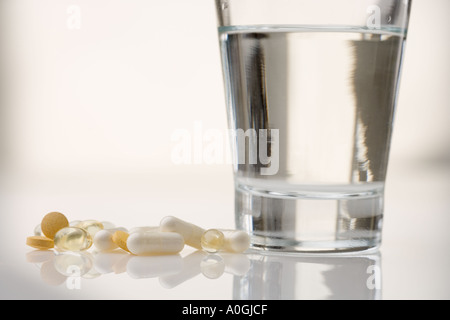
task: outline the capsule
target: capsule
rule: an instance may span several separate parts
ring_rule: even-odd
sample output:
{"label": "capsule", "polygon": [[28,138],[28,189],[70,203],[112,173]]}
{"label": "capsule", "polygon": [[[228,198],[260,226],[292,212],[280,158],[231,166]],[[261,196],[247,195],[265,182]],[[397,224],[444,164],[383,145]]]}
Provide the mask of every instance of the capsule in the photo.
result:
{"label": "capsule", "polygon": [[113,235],[115,231],[114,232],[109,230],[99,230],[95,235],[93,239],[93,243],[96,248],[100,251],[111,251],[117,248],[118,248],[118,246],[113,240]]}
{"label": "capsule", "polygon": [[85,230],[81,228],[75,227],[67,227],[62,229],[57,232],[54,239],[55,245],[58,249],[69,251],[83,251],[88,249],[92,246],[93,242],[91,235]]}
{"label": "capsule", "polygon": [[202,249],[210,253],[215,253],[224,248],[225,238],[224,234],[220,230],[214,229],[210,229],[206,231],[205,231],[201,238],[201,241]]}
{"label": "capsule", "polygon": [[129,250],[127,247],[127,242],[129,235],[130,234],[125,231],[124,231],[119,230],[115,232],[112,237],[112,240],[117,246],[125,251],[129,252]]}
{"label": "capsule", "polygon": [[224,240],[224,250],[228,252],[237,253],[241,253],[248,249],[250,246],[250,238],[249,234],[244,231],[240,230],[222,230],[223,233],[225,237]]}
{"label": "capsule", "polygon": [[83,229],[88,232],[91,236],[93,239],[97,232],[104,229],[104,227],[102,223],[98,221],[94,220],[86,220],[79,223],[74,227],[77,227]]}
{"label": "capsule", "polygon": [[175,232],[180,234],[184,239],[185,244],[198,249],[202,249],[201,242],[201,238],[205,230],[202,228],[191,223],[182,220],[172,216],[167,216],[161,220],[160,225],[160,230],[163,232]]}
{"label": "capsule", "polygon": [[101,221],[102,226],[103,224],[104,229],[112,229],[116,228],[115,224],[109,221]]}
{"label": "capsule", "polygon": [[210,229],[206,230],[202,236],[201,240],[203,250],[213,253],[219,251],[223,251],[235,253],[241,253],[248,249],[250,245],[250,239],[249,235],[245,232],[240,230],[226,230]]}
{"label": "capsule", "polygon": [[114,236],[115,232],[119,231],[122,232],[126,232],[127,230],[128,229],[122,227],[118,227],[116,228],[106,229],[98,231],[93,238],[93,243],[96,248],[100,251],[111,251],[119,247],[120,247],[120,245],[114,241]]}
{"label": "capsule", "polygon": [[184,239],[180,234],[172,232],[147,232],[143,233],[136,233],[130,234],[127,240],[127,247],[130,252],[136,255],[146,255],[169,254],[175,254],[179,252],[183,249],[184,245]]}
{"label": "capsule", "polygon": [[38,224],[34,229],[34,236],[43,236],[42,230],[41,228],[41,224]]}

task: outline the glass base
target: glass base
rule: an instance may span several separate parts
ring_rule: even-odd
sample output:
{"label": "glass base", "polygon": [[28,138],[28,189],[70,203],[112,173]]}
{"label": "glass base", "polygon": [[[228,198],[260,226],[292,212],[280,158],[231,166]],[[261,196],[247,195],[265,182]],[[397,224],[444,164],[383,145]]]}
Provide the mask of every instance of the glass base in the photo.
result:
{"label": "glass base", "polygon": [[253,249],[266,251],[304,253],[334,253],[370,251],[379,247],[381,243],[381,234],[383,215],[383,190],[379,188],[372,193],[365,192],[359,195],[352,192],[352,197],[344,197],[340,194],[334,198],[329,192],[324,198],[295,197],[289,196],[284,197],[278,191],[275,197],[268,193],[256,192],[242,185],[237,185],[235,195],[235,220],[237,228],[247,231],[251,237],[251,245]]}

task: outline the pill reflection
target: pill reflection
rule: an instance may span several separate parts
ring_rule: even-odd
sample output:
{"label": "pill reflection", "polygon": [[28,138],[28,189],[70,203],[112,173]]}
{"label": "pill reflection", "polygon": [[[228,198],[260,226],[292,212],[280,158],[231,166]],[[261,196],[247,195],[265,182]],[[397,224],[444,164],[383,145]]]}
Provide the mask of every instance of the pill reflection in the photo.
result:
{"label": "pill reflection", "polygon": [[90,271],[93,265],[92,258],[90,254],[86,252],[81,253],[69,252],[62,252],[55,256],[53,262],[56,270],[61,274],[65,276],[72,276],[75,270],[81,276],[85,274]]}
{"label": "pill reflection", "polygon": [[206,277],[210,279],[216,279],[223,275],[223,274],[225,270],[225,263],[223,258],[219,255],[215,254],[211,254],[206,257],[201,261],[200,266],[202,274]]}
{"label": "pill reflection", "polygon": [[183,257],[179,254],[155,256],[137,256],[118,250],[107,252],[72,252],[52,250],[44,251],[34,250],[26,253],[26,261],[35,265],[39,268],[42,281],[48,285],[55,286],[61,285],[76,275],[89,281],[107,274],[124,274],[134,279],[157,278],[161,286],[168,289],[174,288],[187,281],[201,275],[209,279],[216,279],[227,273],[236,276],[243,276],[250,268],[250,261],[246,254],[222,253],[210,254],[202,250],[195,251]]}
{"label": "pill reflection", "polygon": [[183,267],[182,257],[178,254],[175,255],[151,256],[132,256],[129,260],[127,264],[127,272],[129,276],[136,279],[145,278],[151,278],[179,273]]}
{"label": "pill reflection", "polygon": [[201,273],[200,264],[203,259],[209,254],[201,250],[198,250],[188,255],[182,259],[183,267],[178,273],[172,275],[168,275],[160,277],[159,280],[160,284],[165,288],[173,288],[195,277]]}

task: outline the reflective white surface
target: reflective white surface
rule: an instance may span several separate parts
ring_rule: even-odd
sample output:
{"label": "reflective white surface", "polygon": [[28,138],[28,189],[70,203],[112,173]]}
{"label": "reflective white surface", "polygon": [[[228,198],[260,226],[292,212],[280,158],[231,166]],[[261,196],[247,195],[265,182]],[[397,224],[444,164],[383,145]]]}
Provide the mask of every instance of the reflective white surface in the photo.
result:
{"label": "reflective white surface", "polygon": [[[10,180],[2,194],[1,247],[0,266],[0,298],[87,299],[446,299],[450,298],[449,254],[450,236],[447,229],[450,221],[450,168],[443,165],[404,165],[392,163],[386,197],[383,245],[379,251],[371,254],[346,256],[261,254],[251,250],[242,255],[226,254],[209,254],[186,247],[179,255],[143,257],[133,256],[122,252],[98,253],[93,249],[81,254],[55,251],[37,251],[24,245],[26,237],[32,234],[34,227],[48,210],[58,209],[66,213],[72,220],[93,218],[111,221],[126,227],[157,224],[164,215],[174,214],[205,227],[233,227],[233,188],[230,171],[216,168],[215,175],[196,173],[191,176],[205,182],[191,190],[186,185],[189,174],[179,176],[179,184],[164,182],[146,185],[150,180],[148,176],[127,180],[112,177],[96,180],[89,177],[92,189],[83,191],[80,178],[67,178],[66,183],[37,179]],[[107,179],[122,181],[124,190],[116,190]]]}

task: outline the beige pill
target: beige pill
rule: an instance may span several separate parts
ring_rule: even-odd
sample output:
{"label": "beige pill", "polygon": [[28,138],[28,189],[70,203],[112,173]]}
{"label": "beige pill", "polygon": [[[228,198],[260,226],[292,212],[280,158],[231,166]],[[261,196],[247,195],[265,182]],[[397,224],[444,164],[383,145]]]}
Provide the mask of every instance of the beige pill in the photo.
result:
{"label": "beige pill", "polygon": [[41,223],[41,228],[42,232],[46,237],[50,239],[54,239],[55,234],[61,229],[69,226],[69,222],[68,220],[62,213],[58,212],[51,212],[44,216],[44,217]]}
{"label": "beige pill", "polygon": [[112,237],[112,241],[119,247],[124,250],[128,252],[130,252],[127,246],[127,242],[129,235],[127,232],[121,231],[119,230],[114,233]]}
{"label": "beige pill", "polygon": [[28,246],[41,250],[45,250],[50,249],[54,247],[54,241],[51,239],[47,238],[43,236],[31,236],[27,238],[26,243]]}

